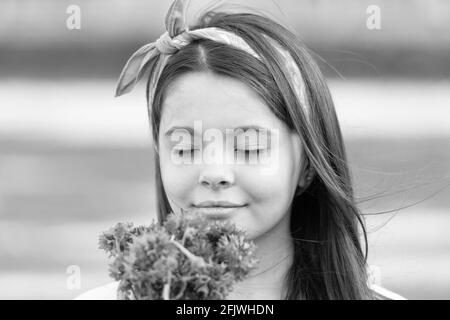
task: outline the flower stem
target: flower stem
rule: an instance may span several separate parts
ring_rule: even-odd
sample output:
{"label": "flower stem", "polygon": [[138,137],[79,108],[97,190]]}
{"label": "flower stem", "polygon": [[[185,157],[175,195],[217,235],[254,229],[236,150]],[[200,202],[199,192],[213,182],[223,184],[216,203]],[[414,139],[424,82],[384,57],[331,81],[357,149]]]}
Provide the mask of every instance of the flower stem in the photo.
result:
{"label": "flower stem", "polygon": [[163,289],[163,293],[162,293],[164,301],[165,300],[170,300],[170,292],[171,280],[171,276],[172,274],[170,268],[168,271],[168,282],[164,285]]}
{"label": "flower stem", "polygon": [[199,267],[204,267],[208,264],[204,261],[204,259],[191,253],[191,252],[182,245],[175,240],[174,239],[173,235],[171,239],[170,238],[170,243],[171,243],[177,247],[191,262],[193,264]]}

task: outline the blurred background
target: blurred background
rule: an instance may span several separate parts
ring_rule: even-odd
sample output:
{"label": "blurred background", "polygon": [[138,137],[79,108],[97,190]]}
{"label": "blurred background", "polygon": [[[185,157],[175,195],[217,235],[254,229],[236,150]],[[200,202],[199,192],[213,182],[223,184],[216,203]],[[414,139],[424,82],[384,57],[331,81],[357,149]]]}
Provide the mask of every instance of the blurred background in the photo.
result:
{"label": "blurred background", "polygon": [[[142,45],[155,40],[164,30],[164,17],[170,1],[114,0],[0,0],[0,299],[71,299],[89,289],[112,281],[107,274],[107,255],[96,247],[99,234],[119,221],[131,221],[137,224],[149,223],[155,218],[153,152],[143,84],[128,95],[115,99],[114,92],[118,76],[129,55]],[[331,0],[274,0],[268,4],[303,40],[311,50],[328,80],[345,139],[357,195],[366,218],[369,235],[369,261],[383,286],[410,299],[450,299],[450,90],[450,2],[445,0],[348,0],[336,2]],[[73,18],[79,8],[80,29]]]}

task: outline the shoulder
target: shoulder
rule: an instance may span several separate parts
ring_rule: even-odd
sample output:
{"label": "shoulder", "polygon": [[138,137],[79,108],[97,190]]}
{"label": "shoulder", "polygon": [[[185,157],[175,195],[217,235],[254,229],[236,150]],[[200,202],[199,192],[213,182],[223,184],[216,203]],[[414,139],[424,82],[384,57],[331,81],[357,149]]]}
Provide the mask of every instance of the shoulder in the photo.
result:
{"label": "shoulder", "polygon": [[377,300],[407,300],[407,299],[400,295],[380,286],[376,284],[372,284],[371,283],[370,288],[374,295],[374,299]]}
{"label": "shoulder", "polygon": [[115,281],[105,285],[94,288],[81,294],[75,298],[73,299],[76,300],[118,300],[118,296],[117,292],[119,284],[119,281]]}

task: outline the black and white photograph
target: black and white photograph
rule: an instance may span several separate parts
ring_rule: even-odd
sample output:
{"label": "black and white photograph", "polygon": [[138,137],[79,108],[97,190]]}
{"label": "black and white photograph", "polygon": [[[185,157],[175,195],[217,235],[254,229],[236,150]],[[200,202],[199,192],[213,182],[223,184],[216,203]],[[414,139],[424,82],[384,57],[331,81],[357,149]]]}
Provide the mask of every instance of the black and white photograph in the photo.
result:
{"label": "black and white photograph", "polygon": [[[0,0],[0,300],[178,300],[173,316],[274,315],[273,300],[450,300],[450,0],[433,0]],[[198,302],[194,308],[187,300],[232,300],[216,310]]]}

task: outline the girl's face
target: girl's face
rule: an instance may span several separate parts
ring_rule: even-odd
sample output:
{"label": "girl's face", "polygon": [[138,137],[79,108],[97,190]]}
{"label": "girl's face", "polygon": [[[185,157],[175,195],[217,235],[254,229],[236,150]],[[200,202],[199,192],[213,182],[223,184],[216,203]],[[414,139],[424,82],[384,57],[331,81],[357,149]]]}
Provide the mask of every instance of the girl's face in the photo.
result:
{"label": "girl's face", "polygon": [[[162,110],[158,146],[162,181],[171,207],[174,212],[181,212],[181,208],[185,210],[199,210],[209,219],[229,219],[248,234],[251,239],[286,230],[289,225],[290,208],[297,184],[304,185],[304,158],[299,136],[289,130],[287,126],[274,115],[264,101],[249,87],[240,81],[232,78],[205,72],[192,72],[179,77],[168,87]],[[248,157],[257,155],[259,150],[260,161],[237,163],[233,156]],[[267,129],[271,139],[265,139],[263,134],[258,137],[258,133],[266,131],[250,130],[257,127]],[[180,162],[182,158],[192,160],[196,157],[197,161]],[[236,129],[235,135],[226,135]],[[224,147],[230,143],[232,148]],[[223,133],[222,138],[216,133]]]}

